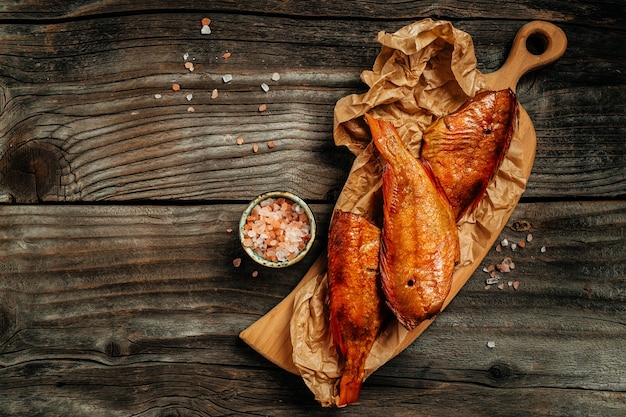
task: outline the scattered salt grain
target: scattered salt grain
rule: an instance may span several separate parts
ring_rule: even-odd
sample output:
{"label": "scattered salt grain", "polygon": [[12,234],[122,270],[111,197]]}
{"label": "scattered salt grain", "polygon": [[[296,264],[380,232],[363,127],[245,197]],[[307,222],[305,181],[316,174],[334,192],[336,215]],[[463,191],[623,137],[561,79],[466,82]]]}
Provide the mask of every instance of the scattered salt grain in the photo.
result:
{"label": "scattered salt grain", "polygon": [[502,248],[500,244],[497,244],[496,249],[495,247],[496,252],[500,253],[502,250]]}
{"label": "scattered salt grain", "polygon": [[502,247],[508,247],[509,245],[509,243],[507,239],[503,239],[500,244],[501,244]]}
{"label": "scattered salt grain", "polygon": [[500,276],[496,275],[494,276],[489,278],[484,282],[488,285],[492,285],[497,284],[500,280]]}
{"label": "scattered salt grain", "polygon": [[236,140],[236,142],[238,145],[242,145],[244,142],[244,138],[240,137],[239,136]]}
{"label": "scattered salt grain", "polygon": [[219,95],[219,93],[217,89],[213,89],[211,95],[211,99],[214,99],[218,97]]}
{"label": "scattered salt grain", "polygon": [[501,283],[497,285],[498,289],[503,290],[505,288],[505,284],[503,283]]}
{"label": "scattered salt grain", "polygon": [[253,144],[253,152],[256,153],[259,151],[259,148],[257,144]]}
{"label": "scattered salt grain", "polygon": [[161,99],[162,97],[162,95],[157,93],[157,94],[154,95],[155,99]]}
{"label": "scattered salt grain", "polygon": [[513,243],[510,245],[511,249],[511,250],[515,251],[517,248],[517,244],[515,243]]}
{"label": "scattered salt grain", "polygon": [[244,233],[246,237],[243,242],[244,246],[250,247],[258,254],[268,261],[280,262],[292,259],[305,248],[306,244],[311,237],[309,220],[300,205],[286,198],[267,198],[254,208],[246,220],[244,227]]}
{"label": "scattered salt grain", "polygon": [[547,249],[546,250],[546,246],[542,246],[540,250],[541,253],[545,253]]}
{"label": "scattered salt grain", "polygon": [[265,92],[268,92],[269,91],[269,87],[266,83],[262,83],[261,85],[261,89]]}
{"label": "scattered salt grain", "polygon": [[233,231],[233,229],[231,228],[227,228],[226,231],[228,233],[232,233]]}
{"label": "scattered salt grain", "polygon": [[231,74],[226,74],[222,76],[222,79],[224,83],[228,83],[228,82],[232,81],[233,78]]}
{"label": "scattered salt grain", "polygon": [[189,57],[189,54],[187,53],[186,52],[183,56],[183,60],[187,61]]}
{"label": "scattered salt grain", "polygon": [[490,349],[495,347],[496,345],[495,341],[488,341],[486,345]]}
{"label": "scattered salt grain", "polygon": [[508,265],[511,270],[515,269],[515,264],[512,259],[511,257],[505,257],[502,262],[502,264]]}
{"label": "scattered salt grain", "polygon": [[211,34],[211,30],[209,25],[203,25],[201,29],[201,34],[203,35],[207,35]]}
{"label": "scattered salt grain", "polygon": [[187,109],[187,111],[191,113],[195,112],[195,108],[193,106],[189,106]]}
{"label": "scattered salt grain", "polygon": [[187,101],[191,101],[193,98],[193,94],[191,93],[187,94],[186,97]]}
{"label": "scattered salt grain", "polygon": [[516,290],[518,290],[520,285],[520,282],[518,281],[514,281],[513,284],[513,288]]}
{"label": "scattered salt grain", "polygon": [[281,76],[280,75],[278,72],[274,72],[271,77],[271,80],[274,81],[279,81]]}
{"label": "scattered salt grain", "polygon": [[533,238],[533,235],[529,233],[526,238],[527,242],[531,242]]}
{"label": "scattered salt grain", "polygon": [[242,261],[241,258],[235,258],[233,261],[233,266],[237,268],[240,266]]}

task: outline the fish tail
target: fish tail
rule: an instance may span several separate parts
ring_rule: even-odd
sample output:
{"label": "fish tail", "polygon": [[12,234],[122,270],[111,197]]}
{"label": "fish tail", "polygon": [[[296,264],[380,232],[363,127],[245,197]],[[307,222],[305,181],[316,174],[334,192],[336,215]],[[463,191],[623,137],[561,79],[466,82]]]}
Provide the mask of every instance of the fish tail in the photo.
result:
{"label": "fish tail", "polygon": [[358,402],[361,389],[362,385],[362,380],[353,377],[349,376],[342,377],[340,384],[339,399],[337,403],[338,407],[344,406],[353,403]]}
{"label": "fish tail", "polygon": [[369,127],[374,144],[378,150],[383,155],[385,159],[393,159],[402,157],[403,153],[403,147],[401,139],[392,123],[375,118],[369,114],[364,115]]}
{"label": "fish tail", "polygon": [[380,148],[379,142],[383,135],[382,127],[380,121],[369,114],[365,112],[364,117],[369,127],[372,138],[376,148]]}
{"label": "fish tail", "polygon": [[367,355],[362,346],[358,347],[354,347],[347,355],[343,373],[340,381],[339,390],[339,398],[337,402],[337,406],[341,407],[358,401],[364,378],[365,362]]}
{"label": "fish tail", "polygon": [[372,135],[372,137],[380,136],[381,134],[381,129],[379,124],[377,120],[371,115],[365,112],[364,117],[370,129],[370,131]]}

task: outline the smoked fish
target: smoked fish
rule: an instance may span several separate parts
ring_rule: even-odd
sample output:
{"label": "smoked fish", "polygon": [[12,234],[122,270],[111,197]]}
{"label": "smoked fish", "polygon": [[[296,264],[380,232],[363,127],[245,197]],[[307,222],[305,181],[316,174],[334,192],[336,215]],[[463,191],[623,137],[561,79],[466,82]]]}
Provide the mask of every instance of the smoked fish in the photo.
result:
{"label": "smoked fish", "polygon": [[428,168],[424,165],[407,150],[392,123],[375,119],[370,114],[365,116],[371,132],[374,145],[384,160],[382,179],[383,211],[383,223],[380,256],[380,270],[382,286],[387,304],[404,327],[411,330],[424,320],[438,313],[450,290],[455,264],[460,258],[459,239],[455,218],[447,199]]}
{"label": "smoked fish", "polygon": [[338,406],[343,406],[358,401],[364,376],[365,362],[374,343],[381,330],[387,310],[384,304],[378,270],[380,242],[380,229],[360,215],[336,209],[331,222],[328,244],[328,273],[330,308],[330,331],[339,351],[345,362],[343,373],[340,381]]}
{"label": "smoked fish", "polygon": [[421,152],[421,158],[429,163],[435,176],[445,191],[457,220],[477,204],[500,165],[509,147],[517,121],[518,103],[515,94],[509,89],[497,91],[485,91],[468,100],[456,111],[435,121],[424,131]]}

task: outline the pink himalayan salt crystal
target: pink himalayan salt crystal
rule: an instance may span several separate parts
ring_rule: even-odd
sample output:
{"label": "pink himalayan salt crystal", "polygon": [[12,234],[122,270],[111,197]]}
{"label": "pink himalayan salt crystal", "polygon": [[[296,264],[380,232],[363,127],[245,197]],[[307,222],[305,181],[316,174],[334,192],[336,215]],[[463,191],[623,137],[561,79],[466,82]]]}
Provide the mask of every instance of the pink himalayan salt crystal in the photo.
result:
{"label": "pink himalayan salt crystal", "polygon": [[300,252],[304,249],[310,237],[310,225],[307,217],[300,205],[285,198],[268,198],[255,207],[247,219],[244,228],[245,237],[243,243],[245,247],[250,247],[258,254],[268,261],[281,262],[293,259]]}

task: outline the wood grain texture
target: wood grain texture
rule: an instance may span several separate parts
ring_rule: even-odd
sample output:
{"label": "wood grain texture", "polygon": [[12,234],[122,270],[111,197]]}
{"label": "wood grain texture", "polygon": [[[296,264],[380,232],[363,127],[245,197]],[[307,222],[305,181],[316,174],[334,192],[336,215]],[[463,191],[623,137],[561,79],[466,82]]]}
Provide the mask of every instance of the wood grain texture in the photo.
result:
{"label": "wood grain texture", "polygon": [[[522,3],[498,3],[487,1],[468,3],[449,0],[432,1],[427,3],[392,0],[384,2],[368,1],[351,1],[342,3],[286,1],[279,0],[240,2],[219,0],[211,2],[211,8],[215,11],[226,11],[239,14],[282,15],[309,18],[323,16],[346,18],[361,17],[365,15],[373,19],[413,19],[417,16],[435,16],[439,18],[478,18],[509,19],[513,16],[523,20],[545,19],[559,21],[575,21],[586,22],[593,25],[608,25],[619,26],[620,17],[623,12],[622,3],[618,0],[607,1],[600,3],[573,1],[565,3],[557,0],[535,0]],[[29,0],[2,6],[1,10],[5,18],[25,20],[82,18],[94,15],[109,14],[113,11],[137,14],[157,13],[180,14],[195,10],[204,12],[208,7],[202,0],[186,1],[183,8],[177,0],[161,0],[129,3],[122,0],[109,0],[105,1],[87,0],[78,4],[56,0],[46,2],[47,7],[43,9],[39,0]],[[501,7],[494,7],[497,3]]]}
{"label": "wood grain texture", "polygon": [[[26,0],[0,3],[0,416],[248,416],[409,415],[468,416],[617,416],[626,414],[625,348],[626,108],[626,58],[623,2],[536,0],[523,2],[397,1],[314,2],[304,1],[153,1],[87,0],[82,2]],[[534,240],[515,252],[488,252],[484,267],[510,254],[517,267],[504,278],[505,287],[485,289],[486,274],[477,270],[453,302],[415,343],[365,381],[361,404],[339,410],[321,409],[300,379],[265,360],[238,338],[238,333],[264,315],[291,291],[323,248],[330,212],[352,164],[352,155],[332,143],[333,107],[339,98],[366,90],[359,73],[371,68],[381,46],[372,40],[380,30],[391,32],[424,17],[447,19],[473,37],[479,69],[487,74],[502,66],[518,30],[529,20],[549,20],[565,30],[569,47],[557,63],[522,77],[517,86],[520,101],[532,119],[537,135],[537,154],[528,187],[510,222],[529,220]],[[266,270],[247,260],[233,232],[246,201],[277,186],[311,201],[319,224],[319,240],[306,260],[287,270]],[[500,236],[516,242],[528,233],[507,227]],[[200,35],[200,18],[211,17],[212,35]],[[184,67],[184,53],[195,64],[193,73]],[[238,269],[231,262],[239,256],[244,260]],[[223,74],[233,74],[232,82],[223,83]],[[271,81],[272,72],[280,72],[280,81]],[[520,282],[516,291],[507,282]],[[541,41],[529,45],[540,50]]]}
{"label": "wood grain texture", "polygon": [[[334,103],[343,96],[364,91],[358,73],[370,69],[381,46],[372,41],[379,30],[394,31],[413,20],[373,20],[316,18],[306,25],[306,18],[280,15],[229,14],[204,11],[176,13],[166,19],[160,13],[75,16],[67,10],[68,17],[54,22],[13,21],[0,25],[0,39],[7,39],[0,54],[0,110],[0,186],[7,200],[21,202],[249,199],[268,189],[268,179],[311,200],[333,199],[341,188],[352,160],[348,153],[332,144],[331,128]],[[624,131],[625,59],[618,28],[590,26],[581,36],[580,23],[567,21],[561,25],[571,42],[565,55],[556,64],[523,77],[518,86],[520,100],[532,119],[538,136],[538,152],[527,198],[621,197],[626,191]],[[520,22],[504,20],[476,21],[469,19],[454,23],[474,37],[479,68],[487,73],[501,67]],[[199,34],[198,20],[211,13],[213,32],[208,37]],[[193,73],[184,67],[184,53],[195,64]],[[265,145],[271,139],[279,145],[270,153]],[[178,93],[169,89],[174,81],[183,87]],[[234,146],[238,136],[246,139],[246,146]],[[270,81],[273,71],[282,74],[279,82]],[[224,84],[222,75],[233,74],[233,81]],[[260,90],[261,82],[271,86],[268,94]],[[211,100],[211,90],[218,89],[220,96]],[[260,104],[267,104],[267,112],[257,111]],[[233,54],[228,60],[221,57],[225,51]],[[257,144],[261,150],[254,155],[252,145]],[[224,188],[224,177],[233,180]]]}
{"label": "wood grain texture", "polygon": [[[0,324],[0,391],[7,400],[0,404],[1,415],[56,415],[59,409],[75,415],[253,415],[329,415],[311,397],[300,379],[268,363],[238,339],[238,333],[278,303],[295,285],[314,258],[314,253],[292,269],[275,271],[260,268],[244,257],[242,267],[234,268],[231,260],[243,254],[234,235],[225,231],[236,223],[240,204],[189,207],[131,206],[0,206]],[[534,235],[526,247],[498,253],[493,248],[482,263],[486,266],[510,255],[517,267],[504,277],[505,289],[485,288],[486,273],[478,270],[446,310],[413,345],[376,372],[365,384],[360,405],[342,410],[347,415],[418,412],[425,415],[454,415],[462,403],[469,415],[553,415],[586,416],[594,410],[603,415],[616,415],[623,410],[626,393],[622,371],[626,365],[624,351],[626,250],[623,244],[626,227],[626,206],[616,203],[564,203],[520,204],[499,239],[515,242]],[[327,230],[331,205],[313,205],[322,231]],[[516,231],[512,227],[522,221],[531,224],[530,230]],[[521,283],[517,291],[508,285],[508,280]],[[257,279],[250,276],[254,269],[261,271]]]}

